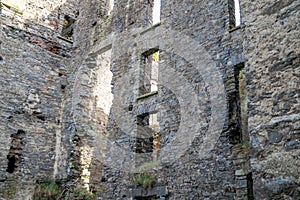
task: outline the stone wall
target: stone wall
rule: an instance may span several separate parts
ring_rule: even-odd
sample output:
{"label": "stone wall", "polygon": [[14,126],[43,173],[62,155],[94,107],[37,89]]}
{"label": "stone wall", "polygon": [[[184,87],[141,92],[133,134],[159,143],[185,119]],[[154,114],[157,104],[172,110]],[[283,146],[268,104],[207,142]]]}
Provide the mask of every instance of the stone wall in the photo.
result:
{"label": "stone wall", "polygon": [[69,4],[62,5],[60,1],[1,1],[1,33],[0,38],[1,50],[1,70],[0,77],[1,83],[0,92],[1,96],[0,111],[1,115],[0,126],[1,131],[0,160],[0,197],[7,199],[26,199],[31,196],[36,181],[48,180],[56,178],[60,179],[66,177],[66,159],[63,154],[64,148],[61,140],[62,112],[66,88],[68,84],[67,79],[69,75],[68,68],[65,58],[71,57],[72,51],[72,41],[61,36],[65,14],[75,18],[73,5]]}
{"label": "stone wall", "polygon": [[[229,32],[228,1],[216,1],[208,4],[191,1],[182,2],[170,1],[162,3],[162,24],[154,25],[143,23],[146,17],[149,1],[137,1],[129,4],[125,1],[118,1],[114,6],[111,31],[115,34],[104,36],[102,40],[95,41],[92,37],[91,50],[84,62],[79,68],[78,75],[74,85],[76,92],[73,97],[74,102],[73,107],[76,128],[75,137],[79,136],[81,141],[79,146],[75,145],[76,157],[85,156],[91,164],[90,169],[77,168],[73,170],[83,180],[83,176],[80,171],[87,171],[90,178],[89,188],[102,191],[99,195],[106,199],[141,197],[143,192],[137,192],[133,177],[141,165],[153,161],[159,163],[154,168],[157,185],[157,194],[150,192],[147,196],[167,196],[171,199],[190,198],[213,198],[217,199],[248,198],[251,188],[249,170],[249,153],[246,139],[241,136],[241,126],[236,122],[240,116],[237,75],[235,67],[243,62],[242,49],[242,31]],[[97,86],[96,79],[106,80],[107,76],[102,73],[98,77],[97,72],[102,65],[97,60],[98,55],[104,55],[108,49],[112,49],[111,59],[112,85],[113,100],[107,122],[105,119],[102,125],[94,117]],[[143,56],[151,50],[159,49],[159,82],[158,93],[141,94]],[[155,161],[153,152],[139,148],[138,152],[143,151],[148,153],[137,153],[136,149],[142,142],[151,144],[152,139],[147,138],[141,142],[141,131],[147,132],[148,128],[140,127],[139,119],[146,120],[147,116],[157,112],[159,122],[161,151],[157,154],[159,160]],[[85,155],[79,150],[83,147],[88,148],[92,155]],[[158,188],[168,188],[167,194]]]}
{"label": "stone wall", "polygon": [[[161,23],[152,24],[153,0],[115,0],[113,6],[111,0],[57,1],[14,1],[1,0],[0,63],[1,67],[0,80],[0,132],[0,199],[29,199],[32,195],[35,185],[42,181],[51,179],[64,187],[63,198],[68,199],[80,199],[76,193],[86,191],[101,199],[296,199],[299,195],[299,137],[298,90],[299,80],[299,45],[297,34],[298,1],[256,2],[241,2],[242,26],[234,27],[233,0],[206,0],[161,1]],[[155,65],[158,69],[158,88],[143,92],[150,82],[156,84],[151,74]]]}
{"label": "stone wall", "polygon": [[244,53],[246,56],[246,72],[249,103],[248,105],[249,131],[251,139],[251,165],[253,173],[254,187],[254,194],[257,199],[299,199],[299,98],[299,27],[299,1],[278,1],[250,2],[242,1],[242,11],[244,27]]}

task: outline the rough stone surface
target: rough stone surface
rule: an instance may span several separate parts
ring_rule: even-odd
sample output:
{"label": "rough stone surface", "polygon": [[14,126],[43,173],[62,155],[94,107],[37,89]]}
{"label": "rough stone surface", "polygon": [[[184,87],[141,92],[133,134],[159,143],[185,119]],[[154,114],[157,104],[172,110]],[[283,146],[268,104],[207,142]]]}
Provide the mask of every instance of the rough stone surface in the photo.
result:
{"label": "rough stone surface", "polygon": [[[95,0],[37,1],[29,0],[15,1],[1,0],[0,69],[0,199],[31,199],[36,185],[45,180],[55,181],[64,188],[63,199],[80,199],[78,191],[89,191],[99,199],[295,199],[300,197],[299,131],[300,127],[299,102],[299,0],[241,1],[242,23],[240,27],[232,27],[233,1],[215,0],[205,1],[201,0],[161,1],[161,22],[153,25],[151,21],[153,2],[146,0]],[[158,59],[158,91],[142,93],[145,84],[152,81],[148,79],[146,69]],[[152,180],[141,183],[136,179],[137,175]],[[148,56],[157,51],[156,57]]]}
{"label": "rough stone surface", "polygon": [[251,166],[253,173],[253,178],[254,194],[257,199],[295,199],[299,198],[299,186],[300,182],[299,175],[299,129],[296,128],[299,120],[299,49],[300,47],[298,34],[299,34],[298,22],[299,14],[299,1],[294,1],[281,0],[277,1],[251,2],[241,1],[244,26],[244,39],[243,47],[246,58],[245,66],[248,76],[248,95],[249,101],[248,108],[249,132],[251,140]]}

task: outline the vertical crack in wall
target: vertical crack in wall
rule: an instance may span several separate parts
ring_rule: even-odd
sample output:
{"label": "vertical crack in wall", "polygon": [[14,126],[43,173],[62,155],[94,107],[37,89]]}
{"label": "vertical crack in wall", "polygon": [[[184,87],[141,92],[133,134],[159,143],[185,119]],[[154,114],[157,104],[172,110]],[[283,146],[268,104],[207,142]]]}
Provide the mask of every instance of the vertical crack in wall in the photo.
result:
{"label": "vertical crack in wall", "polygon": [[21,130],[18,130],[17,133],[11,135],[11,146],[9,152],[8,156],[7,154],[8,163],[6,171],[9,173],[13,173],[18,170],[19,167],[21,162],[22,152],[23,149],[25,145],[25,140],[24,142],[25,135],[25,131]]}

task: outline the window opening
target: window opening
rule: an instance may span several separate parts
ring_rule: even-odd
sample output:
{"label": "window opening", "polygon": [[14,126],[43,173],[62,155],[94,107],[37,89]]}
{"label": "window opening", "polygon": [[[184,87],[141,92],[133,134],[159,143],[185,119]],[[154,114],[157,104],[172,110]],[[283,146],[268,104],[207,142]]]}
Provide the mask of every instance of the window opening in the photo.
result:
{"label": "window opening", "polygon": [[235,91],[233,97],[231,100],[231,106],[230,111],[231,115],[232,127],[230,137],[230,142],[234,144],[242,142],[246,142],[249,141],[248,129],[247,112],[247,100],[246,81],[244,67],[244,63],[240,63],[234,67]]}
{"label": "window opening", "polygon": [[25,131],[21,130],[18,130],[17,133],[11,135],[11,146],[9,152],[8,156],[7,154],[8,163],[6,171],[9,173],[12,173],[16,171],[19,167],[21,159],[22,153],[22,151],[25,145],[24,139],[25,135]]}
{"label": "window opening", "polygon": [[159,150],[158,149],[159,143],[158,139],[159,131],[159,126],[158,117],[157,113],[150,114],[148,113],[146,114],[137,116],[137,134],[135,152],[138,153],[147,153],[155,151]]}
{"label": "window opening", "polygon": [[114,0],[107,0],[107,5],[108,15],[110,15],[113,9],[114,5]]}
{"label": "window opening", "polygon": [[74,27],[75,19],[74,19],[67,15],[65,15],[64,20],[63,26],[62,29],[61,36],[69,40],[72,40],[73,31]]}
{"label": "window opening", "polygon": [[241,21],[240,12],[240,5],[239,0],[234,0],[235,12],[235,26],[240,26]]}
{"label": "window opening", "polygon": [[244,66],[243,62],[242,64],[238,65],[236,70],[238,71],[236,76],[238,87],[238,97],[239,117],[242,140],[245,141],[249,141],[248,129],[247,110],[247,95],[246,84],[247,86],[246,80]]}
{"label": "window opening", "polygon": [[145,16],[146,22],[146,27],[150,25],[154,25],[160,22],[161,8],[161,0],[148,0],[148,2],[146,6]]}
{"label": "window opening", "polygon": [[153,25],[159,23],[160,23],[161,9],[161,0],[154,0],[153,3],[153,12],[152,14],[153,18],[152,22],[153,21],[152,23]]}
{"label": "window opening", "polygon": [[158,77],[159,57],[159,50],[157,49],[153,49],[146,52],[142,55],[142,64],[140,77],[141,79],[141,84],[139,93],[142,95],[153,92],[158,91]]}
{"label": "window opening", "polygon": [[247,176],[247,193],[248,193],[247,195],[249,200],[255,200],[254,196],[253,187],[253,183],[252,172],[250,172]]}
{"label": "window opening", "polygon": [[230,29],[240,26],[241,22],[240,9],[240,4],[239,0],[229,0],[228,4],[229,14],[229,27]]}

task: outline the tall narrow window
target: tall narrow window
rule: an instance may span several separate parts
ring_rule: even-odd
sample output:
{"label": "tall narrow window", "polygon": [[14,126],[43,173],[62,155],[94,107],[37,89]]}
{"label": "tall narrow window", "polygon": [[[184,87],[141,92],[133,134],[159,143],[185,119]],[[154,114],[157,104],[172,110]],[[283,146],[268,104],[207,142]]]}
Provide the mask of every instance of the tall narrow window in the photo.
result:
{"label": "tall narrow window", "polygon": [[146,113],[148,114],[139,115],[137,118],[137,132],[138,130],[137,136],[138,136],[136,140],[136,153],[147,153],[159,150],[158,148],[159,144],[158,137],[159,139],[159,124],[158,120],[157,113],[151,113],[153,114]]}
{"label": "tall narrow window", "polygon": [[152,49],[142,54],[142,62],[140,70],[141,83],[140,90],[140,95],[141,95],[157,91],[158,89],[158,77],[159,57],[159,50],[157,49]]}
{"label": "tall narrow window", "polygon": [[145,20],[145,27],[151,26],[156,24],[160,22],[161,6],[161,0],[147,0],[147,3],[145,9],[145,16],[144,14]]}
{"label": "tall narrow window", "polygon": [[240,128],[241,132],[242,140],[245,141],[249,141],[248,128],[247,108],[247,99],[246,82],[244,66],[243,62],[242,64],[238,65],[236,70],[238,75],[237,76],[239,77],[236,77],[238,86],[238,90],[239,112],[239,118],[241,129]]}
{"label": "tall narrow window", "polygon": [[107,0],[107,14],[110,15],[113,9],[114,5],[114,0]]}
{"label": "tall narrow window", "polygon": [[161,4],[161,0],[154,0],[153,3],[153,25],[159,23],[160,21]]}
{"label": "tall narrow window", "polygon": [[24,136],[25,138],[25,131],[21,130],[18,130],[17,133],[11,135],[11,146],[9,152],[8,156],[7,154],[8,163],[6,171],[9,173],[12,173],[16,171],[19,167],[21,159],[22,153],[22,151],[25,145]]}
{"label": "tall narrow window", "polygon": [[239,0],[234,0],[235,15],[235,26],[240,26],[241,21],[240,12],[240,5]]}
{"label": "tall narrow window", "polygon": [[229,17],[229,28],[231,29],[235,27],[240,26],[241,22],[240,9],[240,5],[239,0],[228,0]]}
{"label": "tall narrow window", "polygon": [[241,142],[245,142],[249,141],[248,128],[247,107],[247,100],[246,81],[244,67],[244,63],[240,63],[234,67],[235,90],[235,91],[232,96],[230,106],[231,123],[232,129],[231,127],[230,141],[231,143],[236,144]]}

